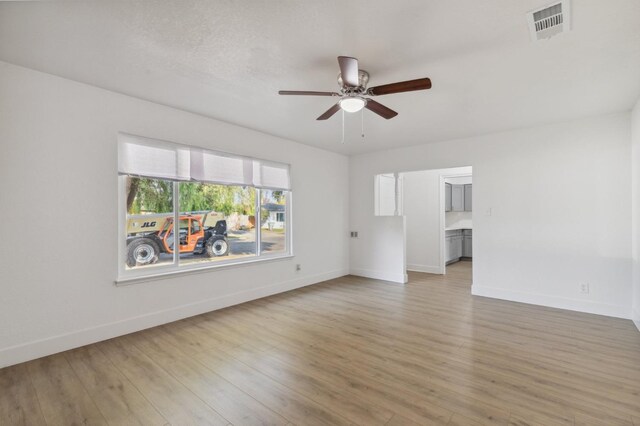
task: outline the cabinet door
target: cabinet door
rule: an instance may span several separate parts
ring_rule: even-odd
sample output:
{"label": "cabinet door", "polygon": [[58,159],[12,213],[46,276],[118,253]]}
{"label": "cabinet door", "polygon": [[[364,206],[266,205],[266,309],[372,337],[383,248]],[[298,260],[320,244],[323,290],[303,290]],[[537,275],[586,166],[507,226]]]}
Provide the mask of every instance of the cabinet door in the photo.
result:
{"label": "cabinet door", "polygon": [[445,183],[445,211],[449,213],[452,209],[452,185],[447,183]]}
{"label": "cabinet door", "polygon": [[464,211],[472,211],[472,184],[467,184],[465,185],[464,186]]}
{"label": "cabinet door", "polygon": [[455,258],[458,258],[462,257],[463,245],[463,239],[462,235],[460,235],[456,237],[456,242],[455,246],[456,250],[455,254]]}
{"label": "cabinet door", "polygon": [[451,195],[452,201],[452,211],[460,212],[464,210],[464,185],[452,185],[452,191]]}
{"label": "cabinet door", "polygon": [[467,257],[470,258],[472,257],[472,236],[469,235],[465,235],[463,239],[463,257]]}
{"label": "cabinet door", "polygon": [[445,239],[445,248],[444,252],[445,258],[445,263],[450,261],[451,260],[452,248],[452,238],[448,236]]}

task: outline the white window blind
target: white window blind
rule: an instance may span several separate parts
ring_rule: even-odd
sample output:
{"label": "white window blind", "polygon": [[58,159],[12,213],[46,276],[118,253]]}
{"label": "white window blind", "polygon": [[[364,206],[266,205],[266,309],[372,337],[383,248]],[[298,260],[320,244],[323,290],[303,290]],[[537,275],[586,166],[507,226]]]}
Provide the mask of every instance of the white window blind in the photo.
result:
{"label": "white window blind", "polygon": [[191,148],[191,173],[192,179],[199,181],[218,184],[231,184],[252,185],[253,181],[253,163],[252,159],[227,155],[202,149]]}
{"label": "white window blind", "polygon": [[289,166],[285,164],[272,162],[260,161],[254,164],[254,177],[253,175],[254,186],[258,187],[276,189],[286,190],[290,189]]}
{"label": "white window blind", "polygon": [[290,190],[289,165],[193,147],[152,139],[125,134],[119,134],[119,166],[118,170],[120,174],[186,181],[196,181],[219,184],[248,186],[284,190]]}
{"label": "white window blind", "polygon": [[118,154],[118,173],[123,174],[173,180],[191,180],[189,147],[162,141],[134,136],[124,134],[120,134],[118,138],[119,149]]}

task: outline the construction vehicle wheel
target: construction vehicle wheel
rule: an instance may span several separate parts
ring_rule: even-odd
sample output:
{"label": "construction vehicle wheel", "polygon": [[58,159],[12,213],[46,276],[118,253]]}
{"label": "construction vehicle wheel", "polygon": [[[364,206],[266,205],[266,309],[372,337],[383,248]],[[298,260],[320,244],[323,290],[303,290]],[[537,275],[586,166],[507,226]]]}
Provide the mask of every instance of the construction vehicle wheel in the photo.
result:
{"label": "construction vehicle wheel", "polygon": [[159,253],[159,249],[157,245],[153,240],[146,238],[142,238],[135,240],[128,245],[127,265],[131,267],[150,264],[157,262]]}
{"label": "construction vehicle wheel", "polygon": [[216,239],[212,238],[207,241],[205,246],[205,250],[207,257],[214,257],[227,255],[229,251],[229,247],[228,243],[225,239],[221,238]]}

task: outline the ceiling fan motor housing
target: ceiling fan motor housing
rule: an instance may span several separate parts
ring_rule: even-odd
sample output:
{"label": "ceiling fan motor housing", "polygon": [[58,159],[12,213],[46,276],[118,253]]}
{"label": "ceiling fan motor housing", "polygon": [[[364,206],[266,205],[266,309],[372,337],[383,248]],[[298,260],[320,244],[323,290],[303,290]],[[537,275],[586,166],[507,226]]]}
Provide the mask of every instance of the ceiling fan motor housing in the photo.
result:
{"label": "ceiling fan motor housing", "polygon": [[345,93],[353,92],[360,93],[364,93],[369,80],[369,73],[364,70],[358,70],[358,87],[353,88],[345,86],[342,77],[341,73],[338,74],[337,80],[340,87]]}

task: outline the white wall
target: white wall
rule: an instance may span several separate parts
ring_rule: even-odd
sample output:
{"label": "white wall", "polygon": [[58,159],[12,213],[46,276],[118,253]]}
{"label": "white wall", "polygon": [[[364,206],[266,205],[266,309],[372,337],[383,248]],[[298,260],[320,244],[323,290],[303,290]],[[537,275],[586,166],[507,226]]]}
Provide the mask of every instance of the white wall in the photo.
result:
{"label": "white wall", "polygon": [[[408,282],[408,277],[406,273],[406,244],[404,236],[405,232],[405,216],[376,216],[372,215],[366,234],[359,234],[358,238],[352,238],[360,249],[360,255],[370,260],[366,267],[350,266],[350,274],[400,283]],[[359,232],[360,226],[354,225],[351,229]],[[370,205],[373,213],[373,204]]]}
{"label": "white wall", "polygon": [[[3,241],[0,248],[0,367],[233,304],[342,275],[348,272],[348,159],[343,156],[196,115],[0,62],[0,139],[2,146],[0,157],[0,231]],[[293,242],[295,258],[175,277],[122,287],[115,287],[117,264],[117,159],[116,136],[119,131],[291,163],[293,191]],[[295,264],[301,264],[303,271],[295,273]]]}
{"label": "white wall", "polygon": [[633,318],[636,325],[640,331],[640,98],[632,112],[632,196],[632,239],[633,273]]}
{"label": "white wall", "polygon": [[445,225],[441,223],[442,216],[440,170],[430,170],[407,173],[403,173],[403,213],[406,219],[407,270],[432,273],[444,273],[441,263],[441,247],[442,229]]}
{"label": "white wall", "polygon": [[[470,167],[428,170],[403,173],[403,213],[406,218],[406,234],[407,270],[414,271],[440,274],[444,274],[444,228],[446,224],[443,220],[444,208],[444,197],[442,183],[445,176],[472,172]],[[471,212],[453,212],[457,214],[462,214],[461,219],[471,218]],[[465,179],[460,183],[470,183],[471,177],[463,178],[446,178],[446,182],[452,179]],[[447,213],[447,220],[450,213]]]}
{"label": "white wall", "polygon": [[[376,269],[366,244],[374,231],[372,177],[378,173],[422,170],[471,165],[473,169],[474,201],[474,258],[473,293],[506,299],[629,318],[631,314],[631,213],[630,114],[623,113],[558,124],[361,155],[350,158],[350,220],[362,238],[351,240],[351,271]],[[590,283],[590,294],[580,294],[581,283]]]}
{"label": "white wall", "polygon": [[398,200],[397,193],[397,184],[395,175],[379,175],[375,177],[375,194],[376,198],[375,202],[376,214],[378,216],[390,216],[397,215],[397,204]]}

